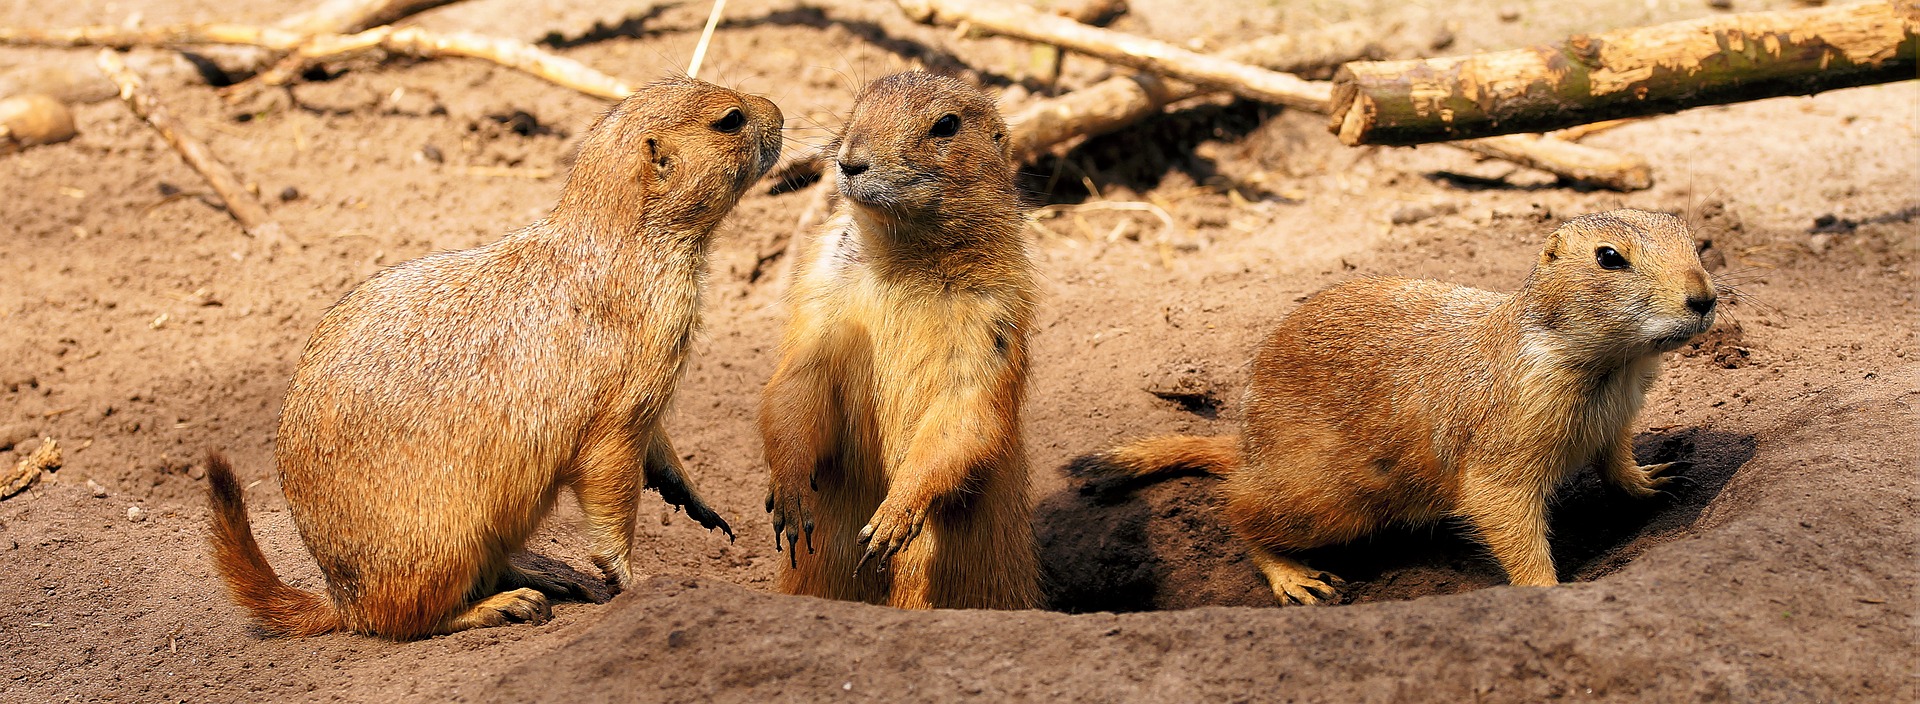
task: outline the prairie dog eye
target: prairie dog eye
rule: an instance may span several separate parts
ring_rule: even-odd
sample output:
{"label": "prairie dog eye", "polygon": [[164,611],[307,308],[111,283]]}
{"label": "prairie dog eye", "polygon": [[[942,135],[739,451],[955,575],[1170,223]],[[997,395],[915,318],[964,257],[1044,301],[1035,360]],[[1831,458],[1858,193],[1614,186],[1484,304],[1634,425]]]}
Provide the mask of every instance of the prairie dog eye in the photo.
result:
{"label": "prairie dog eye", "polygon": [[930,137],[941,138],[951,137],[957,134],[960,124],[960,118],[955,114],[950,113],[943,116],[936,121],[928,133]]}
{"label": "prairie dog eye", "polygon": [[1629,267],[1629,262],[1611,246],[1601,246],[1595,250],[1596,262],[1601,268],[1611,270],[1621,270]]}
{"label": "prairie dog eye", "polygon": [[742,111],[737,108],[733,108],[710,126],[717,131],[729,134],[737,133],[744,127],[746,120]]}

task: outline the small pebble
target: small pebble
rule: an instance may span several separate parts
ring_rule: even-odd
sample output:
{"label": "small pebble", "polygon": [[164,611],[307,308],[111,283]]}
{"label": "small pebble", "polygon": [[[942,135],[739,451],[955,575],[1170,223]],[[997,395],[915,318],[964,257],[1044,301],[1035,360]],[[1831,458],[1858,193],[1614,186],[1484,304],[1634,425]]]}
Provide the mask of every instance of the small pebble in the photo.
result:
{"label": "small pebble", "polygon": [[1733,5],[1732,0],[1707,0],[1707,5],[1711,8],[1721,10],[1727,10],[1731,9]]}
{"label": "small pebble", "polygon": [[127,517],[129,521],[137,523],[146,520],[147,512],[139,506],[130,506],[127,511]]}
{"label": "small pebble", "polygon": [[296,200],[300,198],[302,194],[295,186],[288,186],[281,190],[278,196],[281,201],[286,202]]}
{"label": "small pebble", "polygon": [[1823,233],[1814,235],[1810,238],[1808,244],[1809,248],[1816,256],[1824,254],[1830,247],[1834,238],[1832,234]]}
{"label": "small pebble", "polygon": [[441,150],[436,146],[429,144],[423,147],[421,151],[421,156],[427,160],[436,163],[444,163],[444,156]]}
{"label": "small pebble", "polygon": [[1501,22],[1515,22],[1520,18],[1521,12],[1519,8],[1515,6],[1504,6],[1498,10],[1498,17]]}
{"label": "small pebble", "polygon": [[92,479],[86,480],[86,486],[91,495],[96,498],[103,498],[107,496],[107,489]]}

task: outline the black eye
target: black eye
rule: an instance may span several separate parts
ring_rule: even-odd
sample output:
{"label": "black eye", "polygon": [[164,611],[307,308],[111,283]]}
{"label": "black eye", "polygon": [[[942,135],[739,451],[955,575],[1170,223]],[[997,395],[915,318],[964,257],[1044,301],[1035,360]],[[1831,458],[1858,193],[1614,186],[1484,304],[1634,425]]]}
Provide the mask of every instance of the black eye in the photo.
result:
{"label": "black eye", "polygon": [[1611,270],[1627,269],[1630,263],[1612,247],[1602,246],[1595,250],[1596,260],[1600,268]]}
{"label": "black eye", "polygon": [[730,134],[739,132],[744,127],[746,120],[741,110],[736,108],[730,110],[710,126],[717,131]]}
{"label": "black eye", "polygon": [[930,137],[941,138],[951,137],[958,133],[960,125],[960,118],[955,114],[947,114],[936,121],[928,133]]}

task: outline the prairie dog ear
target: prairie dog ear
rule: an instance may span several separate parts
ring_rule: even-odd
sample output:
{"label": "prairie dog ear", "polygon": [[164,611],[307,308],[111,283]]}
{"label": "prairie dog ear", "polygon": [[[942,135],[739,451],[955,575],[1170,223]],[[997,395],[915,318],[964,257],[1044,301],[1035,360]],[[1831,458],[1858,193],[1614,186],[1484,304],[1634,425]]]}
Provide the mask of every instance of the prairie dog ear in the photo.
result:
{"label": "prairie dog ear", "polygon": [[649,180],[655,183],[664,183],[671,179],[678,162],[677,154],[671,147],[655,138],[649,137],[644,140],[647,159],[641,175],[642,180]]}
{"label": "prairie dog ear", "polygon": [[1538,263],[1544,265],[1555,261],[1560,255],[1560,249],[1563,243],[1563,239],[1560,232],[1557,230],[1550,234],[1542,248]]}
{"label": "prairie dog ear", "polygon": [[995,130],[990,136],[996,145],[1003,159],[1005,159],[1010,162],[1013,160],[1012,145],[1008,129],[1003,126]]}

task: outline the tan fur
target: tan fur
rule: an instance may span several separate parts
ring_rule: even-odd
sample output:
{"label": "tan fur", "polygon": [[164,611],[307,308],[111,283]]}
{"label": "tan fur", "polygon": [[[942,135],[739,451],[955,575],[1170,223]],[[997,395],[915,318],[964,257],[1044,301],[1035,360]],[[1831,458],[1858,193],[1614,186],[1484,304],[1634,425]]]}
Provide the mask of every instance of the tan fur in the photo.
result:
{"label": "tan fur", "polygon": [[[1146,476],[1184,465],[1220,473],[1227,518],[1282,601],[1311,603],[1330,597],[1338,580],[1285,557],[1283,553],[1357,539],[1390,524],[1417,524],[1458,517],[1471,527],[1517,585],[1552,585],[1558,581],[1547,543],[1546,499],[1572,472],[1592,461],[1609,482],[1636,496],[1652,496],[1668,479],[1657,476],[1666,466],[1637,467],[1632,456],[1633,421],[1666,353],[1710,327],[1715,293],[1684,224],[1670,216],[1621,209],[1577,218],[1553,232],[1521,291],[1507,295],[1431,281],[1377,278],[1347,282],[1316,295],[1287,317],[1259,349],[1247,398],[1242,456],[1224,456],[1233,439],[1159,438],[1112,450],[1110,472]],[[1596,249],[1612,246],[1631,266],[1613,271],[1596,264]]]}
{"label": "tan fur", "polygon": [[[778,582],[784,592],[916,608],[1029,608],[1039,603],[1027,465],[1019,428],[1035,289],[1002,121],[990,99],[959,81],[911,71],[876,81],[863,91],[837,144],[834,171],[843,203],[798,259],[782,361],[764,392],[761,419],[771,479],[769,510],[792,555]],[[960,121],[951,137],[934,136],[939,121],[950,114]]]}
{"label": "tan fur", "polygon": [[479,248],[434,254],[387,269],[352,290],[324,316],[308,342],[286,400],[275,452],[285,493],[301,536],[327,578],[327,599],[291,590],[273,574],[248,533],[243,505],[223,460],[212,464],[215,562],[233,595],[268,632],[305,635],[337,628],[401,639],[545,617],[548,594],[578,594],[582,586],[513,567],[507,561],[549,511],[563,486],[571,487],[585,510],[594,559],[617,588],[631,586],[632,530],[640,489],[648,486],[710,528],[728,526],[697,495],[660,423],[696,332],[710,233],[778,155],[781,114],[769,101],[689,79],[670,79],[647,86],[606,113],[586,135],[560,201],[546,219]]}

